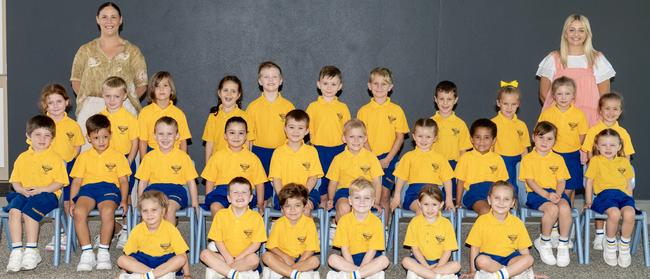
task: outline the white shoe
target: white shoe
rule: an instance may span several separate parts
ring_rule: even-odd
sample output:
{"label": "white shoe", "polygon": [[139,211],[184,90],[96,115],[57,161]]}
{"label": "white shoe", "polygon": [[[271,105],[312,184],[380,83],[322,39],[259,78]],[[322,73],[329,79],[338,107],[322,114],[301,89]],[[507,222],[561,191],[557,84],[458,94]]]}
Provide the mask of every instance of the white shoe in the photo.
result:
{"label": "white shoe", "polygon": [[92,271],[92,270],[97,264],[94,252],[92,250],[82,251],[79,262],[77,266],[77,270],[78,272],[83,271]]}
{"label": "white shoe", "polygon": [[369,279],[384,279],[385,277],[385,273],[384,271],[380,271],[368,277],[365,278]]}
{"label": "white shoe", "polygon": [[23,254],[21,265],[22,270],[31,270],[35,269],[38,264],[42,261],[42,259],[39,252],[37,248],[26,248]]}
{"label": "white shoe", "polygon": [[310,272],[307,272],[311,274],[311,278],[314,279],[320,279],[320,275],[319,271],[314,271]]}
{"label": "white shoe", "polygon": [[560,243],[557,248],[557,256],[556,263],[558,267],[565,267],[569,265],[570,261],[569,250],[568,243]]}
{"label": "white shoe", "polygon": [[225,277],[214,270],[210,268],[206,268],[206,272],[205,277],[207,279],[218,279],[225,278]]}
{"label": "white shoe", "polygon": [[617,266],[618,262],[617,255],[617,244],[613,245],[609,245],[606,240],[604,241],[606,242],[603,246],[603,256],[604,260],[608,265],[613,266]]}
{"label": "white shoe", "polygon": [[559,244],[559,239],[560,235],[559,232],[558,227],[553,227],[551,232],[550,239],[551,247],[553,248],[557,248]]}
{"label": "white shoe", "polygon": [[[67,240],[66,234],[62,232],[60,238],[60,250],[65,252]],[[54,248],[55,236],[52,236],[51,241],[46,245],[45,250],[48,251],[54,251]]]}
{"label": "white shoe", "polygon": [[532,269],[533,268],[529,268],[527,269],[518,275],[510,278],[514,279],[535,279],[534,273]]}
{"label": "white shoe", "polygon": [[9,257],[8,262],[6,269],[6,272],[16,272],[20,271],[22,262],[23,254],[22,248],[18,248],[16,249],[12,249]]}
{"label": "white shoe", "polygon": [[125,272],[120,274],[119,279],[140,279],[144,277],[144,275],[140,273],[132,273],[130,274]]}
{"label": "white shoe", "polygon": [[214,241],[210,241],[207,246],[207,249],[213,252],[217,253],[218,251],[216,244]]}
{"label": "white shoe", "polygon": [[593,249],[596,250],[603,250],[603,244],[605,240],[604,234],[600,234],[602,235],[595,235],[595,237],[593,241]]}
{"label": "white shoe", "polygon": [[246,271],[240,273],[240,277],[238,278],[245,279],[260,279],[260,274],[256,271]]}
{"label": "white shoe", "polygon": [[[458,279],[458,276],[455,274],[444,274],[446,275],[437,274],[435,278],[438,279]],[[423,277],[419,277],[417,278],[421,278]]]}
{"label": "white shoe", "polygon": [[[283,276],[275,272],[271,269],[268,267],[264,267],[262,273],[262,278],[265,279],[281,279]],[[302,273],[305,274],[307,273]]]}
{"label": "white shoe", "polygon": [[419,279],[419,276],[414,272],[410,270],[408,270],[406,275],[406,279]]}
{"label": "white shoe", "polygon": [[329,234],[328,232],[329,239],[328,239],[330,247],[331,246],[332,246],[336,231],[336,224],[331,224],[329,228]]}
{"label": "white shoe", "polygon": [[107,250],[103,249],[99,249],[97,253],[97,262],[96,269],[99,270],[108,270],[112,269],[112,265],[110,257],[110,253]]}
{"label": "white shoe", "polygon": [[169,272],[171,273],[168,273],[162,276],[158,277],[155,278],[157,279],[175,279],[176,277],[174,272]]}
{"label": "white shoe", "polygon": [[341,276],[341,272],[331,271],[332,270],[328,271],[326,278],[329,279],[333,279],[346,278]]}
{"label": "white shoe", "polygon": [[624,247],[619,243],[618,263],[619,266],[625,268],[630,266],[631,262],[630,248],[629,245],[624,245],[628,247]]}
{"label": "white shoe", "polygon": [[548,265],[556,265],[556,260],[553,254],[552,248],[550,243],[548,241],[546,242],[542,241],[540,237],[538,237],[538,238],[534,240],[534,246],[537,250],[540,255],[541,261]]}
{"label": "white shoe", "polygon": [[497,279],[497,278],[494,273],[486,272],[487,271],[478,270],[480,271],[476,271],[475,274],[474,279]]}
{"label": "white shoe", "polygon": [[128,233],[125,227],[117,234],[117,241],[116,248],[122,250],[126,244],[128,237]]}

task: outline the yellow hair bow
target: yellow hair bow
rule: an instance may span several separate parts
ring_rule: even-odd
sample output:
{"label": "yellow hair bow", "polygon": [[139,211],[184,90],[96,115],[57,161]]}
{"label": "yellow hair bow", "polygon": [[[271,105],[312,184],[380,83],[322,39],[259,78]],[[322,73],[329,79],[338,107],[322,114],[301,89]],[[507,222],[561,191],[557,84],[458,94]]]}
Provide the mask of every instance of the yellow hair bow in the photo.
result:
{"label": "yellow hair bow", "polygon": [[501,81],[500,82],[500,87],[504,87],[509,86],[516,88],[518,88],[518,84],[519,85],[517,80],[514,80],[509,82]]}

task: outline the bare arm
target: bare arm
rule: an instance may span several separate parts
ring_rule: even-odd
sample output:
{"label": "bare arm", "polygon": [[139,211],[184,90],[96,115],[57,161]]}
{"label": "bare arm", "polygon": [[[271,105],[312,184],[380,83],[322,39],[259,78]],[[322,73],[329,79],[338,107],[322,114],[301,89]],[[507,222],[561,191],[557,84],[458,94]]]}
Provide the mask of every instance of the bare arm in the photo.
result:
{"label": "bare arm", "polygon": [[139,149],[139,141],[136,137],[136,139],[132,140],[131,146],[131,150],[129,151],[128,158],[127,158],[130,165],[133,161],[134,161],[136,156]]}
{"label": "bare arm", "polygon": [[80,89],[80,85],[81,81],[75,80],[76,81],[71,81],[71,85],[74,93],[76,97],[77,95],[78,97],[78,93]]}
{"label": "bare arm", "polygon": [[386,157],[380,161],[382,168],[387,168],[392,159],[396,156],[400,149],[404,141],[404,135],[403,133],[399,133],[395,133],[396,136],[392,146]]}
{"label": "bare arm", "polygon": [[205,146],[205,162],[207,163],[212,155],[213,152],[214,142],[210,141],[206,141]]}
{"label": "bare arm", "polygon": [[194,209],[198,208],[198,191],[196,183],[194,179],[187,181],[190,196],[191,200],[192,207],[196,208]]}
{"label": "bare arm", "polygon": [[544,101],[545,103],[546,98],[551,86],[551,82],[548,78],[544,77],[540,77],[539,95],[539,99],[543,105]]}
{"label": "bare arm", "polygon": [[462,206],[462,200],[464,189],[464,184],[465,182],[463,180],[457,179],[456,192],[457,195],[455,196],[457,197],[456,204],[457,202],[456,206],[457,208],[461,208]]}
{"label": "bare arm", "polygon": [[587,178],[587,180],[585,186],[585,201],[584,208],[590,208],[592,203],[593,197],[593,182],[594,182],[593,178]]}
{"label": "bare arm", "polygon": [[610,79],[606,79],[608,80],[603,81],[597,85],[600,97],[601,96],[610,92],[610,89],[611,83]]}
{"label": "bare arm", "polygon": [[139,180],[138,187],[138,197],[142,196],[143,193],[146,188],[147,186],[148,188],[149,181],[147,180]]}

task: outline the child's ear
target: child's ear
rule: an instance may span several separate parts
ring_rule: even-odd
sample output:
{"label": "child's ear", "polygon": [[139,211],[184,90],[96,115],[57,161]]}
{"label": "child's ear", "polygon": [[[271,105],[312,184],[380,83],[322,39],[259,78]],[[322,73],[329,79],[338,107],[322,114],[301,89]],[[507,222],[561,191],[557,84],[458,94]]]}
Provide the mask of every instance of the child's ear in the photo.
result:
{"label": "child's ear", "polygon": [[178,130],[175,135],[175,140],[178,140],[180,137],[179,132],[178,134]]}
{"label": "child's ear", "polygon": [[371,84],[369,81],[367,84],[368,89],[371,90]]}

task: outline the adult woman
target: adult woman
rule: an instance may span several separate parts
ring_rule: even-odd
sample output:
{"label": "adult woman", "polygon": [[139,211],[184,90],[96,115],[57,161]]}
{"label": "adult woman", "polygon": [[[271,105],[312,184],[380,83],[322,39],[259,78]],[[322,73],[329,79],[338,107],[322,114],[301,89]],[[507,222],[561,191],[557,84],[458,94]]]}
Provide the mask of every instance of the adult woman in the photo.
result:
{"label": "adult woman", "polygon": [[616,74],[612,66],[602,53],[594,50],[592,43],[592,33],[589,21],[584,15],[572,14],[565,21],[561,37],[560,51],[554,51],[547,55],[539,65],[536,75],[540,77],[540,89],[539,96],[544,105],[544,109],[552,103],[552,98],[548,97],[550,93],[550,86],[553,80],[562,76],[570,77],[576,82],[577,90],[575,105],[584,112],[591,126],[598,121],[598,102],[600,95],[610,92],[610,80]]}

